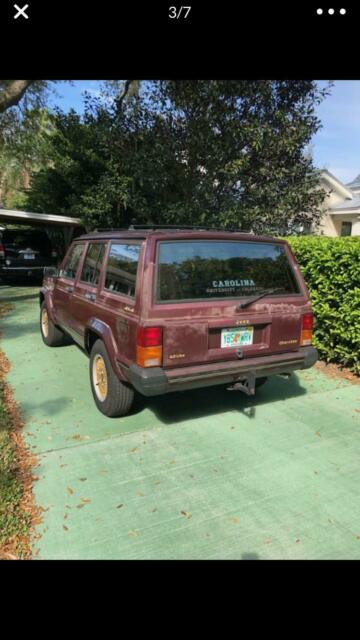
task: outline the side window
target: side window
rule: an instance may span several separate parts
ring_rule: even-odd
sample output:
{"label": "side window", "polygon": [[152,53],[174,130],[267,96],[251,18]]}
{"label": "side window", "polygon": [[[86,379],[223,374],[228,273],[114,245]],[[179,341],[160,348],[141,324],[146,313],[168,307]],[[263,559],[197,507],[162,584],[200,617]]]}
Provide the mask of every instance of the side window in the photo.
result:
{"label": "side window", "polygon": [[134,297],[135,291],[137,269],[141,245],[139,244],[128,244],[112,243],[110,249],[108,261],[106,269],[105,285],[105,289],[113,292],[122,293],[129,296]]}
{"label": "side window", "polygon": [[75,279],[76,274],[77,270],[84,248],[84,243],[80,244],[75,244],[72,248],[64,266],[61,273],[62,277],[71,279]]}
{"label": "side window", "polygon": [[99,281],[101,265],[102,263],[105,251],[105,244],[101,243],[95,243],[89,245],[85,259],[80,279],[81,281],[92,285],[97,286]]}

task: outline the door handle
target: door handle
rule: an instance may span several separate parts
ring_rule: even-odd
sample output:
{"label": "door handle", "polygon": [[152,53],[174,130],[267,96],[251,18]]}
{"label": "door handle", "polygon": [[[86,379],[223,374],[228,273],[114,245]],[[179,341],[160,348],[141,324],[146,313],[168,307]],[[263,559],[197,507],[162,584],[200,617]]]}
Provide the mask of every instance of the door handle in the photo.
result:
{"label": "door handle", "polygon": [[72,293],[74,291],[74,287],[72,286],[65,286],[65,291],[69,293]]}

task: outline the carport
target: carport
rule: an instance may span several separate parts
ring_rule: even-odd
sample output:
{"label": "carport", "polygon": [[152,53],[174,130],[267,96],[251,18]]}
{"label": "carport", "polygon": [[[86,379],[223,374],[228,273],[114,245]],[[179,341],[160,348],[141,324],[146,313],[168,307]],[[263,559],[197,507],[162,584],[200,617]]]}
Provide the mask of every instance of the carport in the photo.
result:
{"label": "carport", "polygon": [[86,232],[86,229],[79,218],[59,215],[10,210],[8,209],[0,209],[0,228],[6,226],[5,222],[15,226],[22,225],[45,229],[53,243],[57,246],[60,256],[64,255],[67,248],[73,239]]}

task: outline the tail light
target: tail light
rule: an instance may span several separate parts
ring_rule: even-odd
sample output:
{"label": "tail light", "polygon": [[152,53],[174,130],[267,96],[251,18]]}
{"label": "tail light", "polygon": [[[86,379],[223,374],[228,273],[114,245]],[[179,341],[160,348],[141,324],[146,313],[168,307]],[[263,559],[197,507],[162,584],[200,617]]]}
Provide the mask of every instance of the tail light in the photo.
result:
{"label": "tail light", "polygon": [[313,314],[311,313],[303,314],[302,321],[301,338],[300,343],[302,346],[311,345],[312,341],[313,325]]}
{"label": "tail light", "polygon": [[5,253],[4,246],[0,244],[0,258],[5,258]]}
{"label": "tail light", "polygon": [[148,367],[161,366],[162,362],[162,327],[139,327],[137,334],[136,361],[138,365],[142,367]]}

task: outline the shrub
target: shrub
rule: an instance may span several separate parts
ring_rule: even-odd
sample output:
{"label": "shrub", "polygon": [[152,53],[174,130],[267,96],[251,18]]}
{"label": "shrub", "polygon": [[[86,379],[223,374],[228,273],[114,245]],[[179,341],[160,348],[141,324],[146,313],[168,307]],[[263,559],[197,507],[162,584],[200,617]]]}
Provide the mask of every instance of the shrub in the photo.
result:
{"label": "shrub", "polygon": [[325,237],[292,237],[287,239],[298,261],[310,293],[315,315],[314,345],[318,348],[320,357],[327,362],[333,361],[349,368],[356,373],[360,375],[360,237],[333,238]]}

